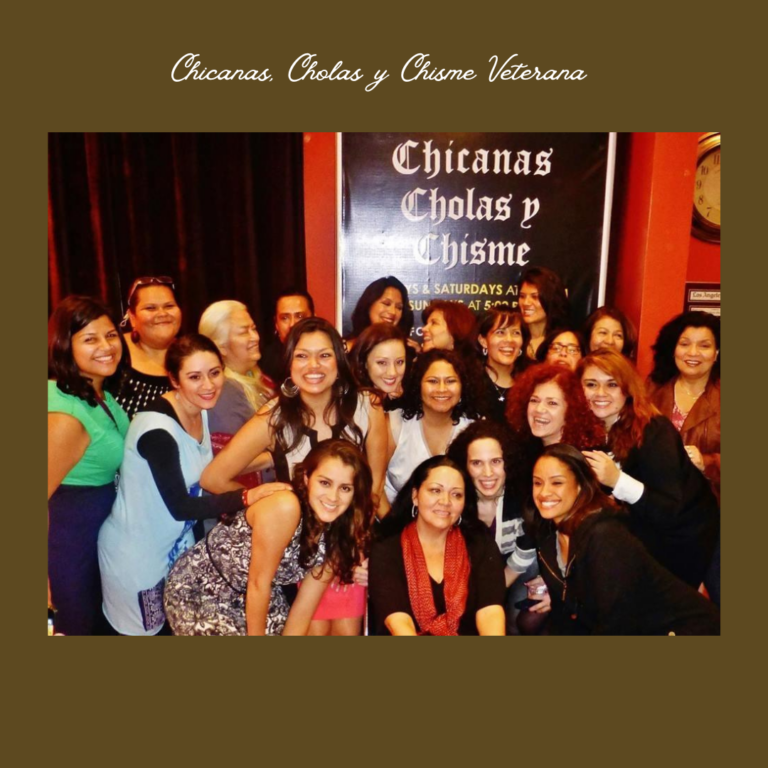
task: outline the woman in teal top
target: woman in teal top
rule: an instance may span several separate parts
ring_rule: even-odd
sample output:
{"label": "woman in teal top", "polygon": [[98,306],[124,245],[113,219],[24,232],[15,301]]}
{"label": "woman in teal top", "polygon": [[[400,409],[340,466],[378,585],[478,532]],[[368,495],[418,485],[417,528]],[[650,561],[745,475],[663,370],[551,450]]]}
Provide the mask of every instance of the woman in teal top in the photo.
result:
{"label": "woman in teal top", "polygon": [[49,602],[56,610],[56,631],[66,635],[94,634],[98,627],[102,600],[96,543],[100,527],[110,512],[116,494],[116,475],[122,461],[124,440],[129,421],[126,414],[104,387],[105,381],[115,373],[122,354],[122,347],[117,329],[107,309],[99,302],[89,297],[69,296],[61,302],[49,320],[49,375],[53,378],[48,383],[48,556]]}

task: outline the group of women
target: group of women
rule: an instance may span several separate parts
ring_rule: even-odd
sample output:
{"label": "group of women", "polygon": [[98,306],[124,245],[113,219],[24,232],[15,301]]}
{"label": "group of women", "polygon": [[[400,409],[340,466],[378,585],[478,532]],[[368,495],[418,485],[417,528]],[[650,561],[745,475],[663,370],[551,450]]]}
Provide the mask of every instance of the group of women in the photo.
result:
{"label": "group of women", "polygon": [[[621,311],[602,307],[576,329],[560,278],[548,269],[532,267],[521,278],[518,309],[501,304],[478,318],[460,302],[434,301],[423,311],[422,347],[410,339],[414,319],[405,286],[391,275],[373,282],[358,301],[347,341],[327,321],[315,316],[310,296],[301,291],[277,297],[273,346],[283,352],[266,375],[260,368],[262,341],[245,304],[216,301],[201,316],[197,333],[179,336],[181,316],[170,277],[140,277],[130,288],[123,338],[105,306],[87,297],[68,297],[58,306],[49,323],[49,601],[62,634],[454,634],[711,634],[719,632],[719,318],[687,312],[662,327],[655,348],[655,366],[646,386],[631,363],[637,334]],[[697,592],[703,581],[710,599]]]}

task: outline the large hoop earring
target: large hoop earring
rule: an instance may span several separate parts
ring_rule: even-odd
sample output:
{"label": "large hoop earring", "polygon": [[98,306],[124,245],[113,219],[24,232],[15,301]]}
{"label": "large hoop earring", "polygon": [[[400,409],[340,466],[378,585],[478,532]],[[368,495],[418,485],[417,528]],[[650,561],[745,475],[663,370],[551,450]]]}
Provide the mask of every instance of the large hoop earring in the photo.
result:
{"label": "large hoop earring", "polygon": [[300,391],[298,387],[292,380],[290,376],[283,380],[285,381],[281,384],[280,389],[283,395],[288,398],[294,398],[298,395]]}
{"label": "large hoop earring", "polygon": [[414,518],[415,519],[418,515],[418,508],[414,503],[412,506],[412,518]]}
{"label": "large hoop earring", "polygon": [[459,527],[461,524],[463,517],[463,515],[460,515],[460,516],[454,525],[455,527]]}
{"label": "large hoop earring", "polygon": [[488,351],[487,347],[482,347],[482,353],[484,357],[488,355]]}

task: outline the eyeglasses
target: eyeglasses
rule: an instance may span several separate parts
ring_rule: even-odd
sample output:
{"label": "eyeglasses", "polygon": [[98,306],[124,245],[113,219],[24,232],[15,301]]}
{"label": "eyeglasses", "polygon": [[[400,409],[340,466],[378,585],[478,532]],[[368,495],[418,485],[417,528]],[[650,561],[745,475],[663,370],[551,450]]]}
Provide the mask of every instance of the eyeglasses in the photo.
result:
{"label": "eyeglasses", "polygon": [[139,288],[154,285],[161,285],[170,287],[172,291],[175,291],[175,285],[173,279],[168,276],[150,276],[144,277],[136,278],[130,287],[127,300],[127,304],[130,306],[132,297]]}
{"label": "eyeglasses", "polygon": [[564,352],[571,356],[580,355],[581,351],[580,346],[571,344],[569,345],[565,345],[558,343],[554,343],[550,345],[549,350],[556,354],[560,354]]}

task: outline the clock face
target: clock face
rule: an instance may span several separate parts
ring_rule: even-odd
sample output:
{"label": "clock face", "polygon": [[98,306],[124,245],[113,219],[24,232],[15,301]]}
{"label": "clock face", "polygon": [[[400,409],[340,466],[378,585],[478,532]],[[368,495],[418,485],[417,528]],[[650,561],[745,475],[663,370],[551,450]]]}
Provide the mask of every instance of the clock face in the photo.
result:
{"label": "clock face", "polygon": [[701,157],[697,167],[694,192],[694,208],[704,226],[708,224],[719,229],[721,221],[720,184],[720,146]]}

